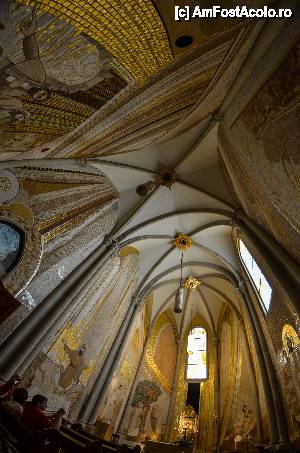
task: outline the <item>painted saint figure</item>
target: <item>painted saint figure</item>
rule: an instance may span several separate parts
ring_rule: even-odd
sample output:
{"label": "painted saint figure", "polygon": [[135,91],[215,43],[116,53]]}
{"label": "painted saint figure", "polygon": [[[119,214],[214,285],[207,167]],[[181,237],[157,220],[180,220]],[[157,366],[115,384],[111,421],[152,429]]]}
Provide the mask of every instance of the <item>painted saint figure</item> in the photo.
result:
{"label": "painted saint figure", "polygon": [[152,431],[154,436],[156,436],[157,424],[157,404],[154,404],[151,411],[150,418],[150,422]]}
{"label": "painted saint figure", "polygon": [[77,384],[82,373],[86,366],[84,359],[84,353],[86,350],[86,345],[82,344],[78,350],[71,350],[64,340],[63,341],[64,345],[64,349],[68,356],[70,362],[66,369],[61,373],[58,383],[62,388],[66,388],[70,386],[74,380],[76,384]]}

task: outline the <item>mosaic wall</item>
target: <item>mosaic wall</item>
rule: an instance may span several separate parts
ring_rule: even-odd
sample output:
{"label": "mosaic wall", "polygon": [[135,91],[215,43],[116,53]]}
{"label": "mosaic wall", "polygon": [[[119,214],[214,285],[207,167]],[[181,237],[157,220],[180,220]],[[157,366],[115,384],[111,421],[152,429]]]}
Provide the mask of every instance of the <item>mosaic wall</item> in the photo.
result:
{"label": "mosaic wall", "polygon": [[27,4],[58,16],[66,20],[90,36],[96,41],[102,43],[127,70],[138,80],[143,81],[171,62],[173,57],[169,44],[168,37],[161,19],[154,6],[150,0],[139,2],[132,0],[127,0],[121,3],[114,0],[107,0],[103,1],[97,0],[91,3],[86,0],[80,0],[77,4],[60,0],[19,0],[20,3]]}
{"label": "mosaic wall", "polygon": [[[253,218],[271,233],[276,239],[296,260],[300,261],[300,241],[299,186],[300,170],[299,147],[300,97],[299,93],[300,75],[300,42],[298,41],[272,75],[255,95],[229,129],[226,125],[221,129],[220,140],[221,154],[230,173],[241,203],[249,216]],[[283,130],[290,133],[282,134]]]}
{"label": "mosaic wall", "polygon": [[236,361],[237,331],[236,323],[232,312],[229,308],[225,306],[219,318],[219,351],[220,383],[220,431],[220,437],[221,443],[226,442],[225,435],[230,416],[230,404],[233,397],[235,372]]}
{"label": "mosaic wall", "polygon": [[[238,52],[246,45],[254,27],[249,26],[242,31],[243,23],[214,28],[211,22],[207,36],[195,31],[197,38],[191,48],[183,49],[174,56],[169,39],[168,33],[173,34],[171,24],[166,28],[154,2],[129,0],[121,3],[111,0],[90,2],[81,0],[75,4],[59,0],[3,0],[0,15],[0,95],[2,102],[0,112],[0,138],[1,150],[0,159],[23,157],[34,158],[112,154],[134,150],[159,140],[189,115],[195,105],[209,96]],[[221,96],[212,96],[201,118],[205,117],[217,108],[231,82],[225,76]],[[241,62],[235,62],[235,69],[228,72],[230,80]],[[200,121],[197,117],[189,126],[195,125]]]}
{"label": "mosaic wall", "polygon": [[95,428],[95,431],[99,430],[106,440],[110,440],[111,435],[114,431],[118,431],[119,422],[125,409],[127,400],[130,392],[143,350],[146,332],[144,329],[145,315],[144,311],[138,312],[138,314],[125,348],[125,352],[113,377],[105,399],[98,411],[98,415]]}
{"label": "mosaic wall", "polygon": [[[131,396],[127,404],[122,421],[120,432],[125,435],[126,439],[140,442],[146,437],[155,440],[162,440],[164,436],[173,384],[177,352],[177,347],[174,327],[168,315],[164,311],[156,321],[152,329],[141,364],[132,389]],[[168,361],[164,360],[168,356]]]}
{"label": "mosaic wall", "polygon": [[250,370],[250,365],[247,360],[246,345],[241,330],[233,313],[229,308],[225,308],[221,314],[219,320],[220,352],[219,350],[220,362],[220,385],[221,407],[221,445],[224,450],[233,450],[242,452],[247,451],[252,451],[254,445],[257,441],[257,424],[261,422],[257,418],[257,408],[258,402],[257,395],[256,380]]}
{"label": "mosaic wall", "polygon": [[[300,324],[299,320],[289,299],[278,285],[278,283],[271,270],[255,247],[244,234],[240,232],[240,236],[264,274],[272,288],[272,295],[269,312],[265,314],[248,278],[248,277],[242,268],[242,272],[246,282],[250,296],[256,309],[263,331],[280,386],[281,392],[290,438],[297,447],[300,443],[300,414],[299,410],[300,406],[300,390],[299,383],[300,343],[299,345]],[[268,439],[269,435],[269,430],[267,412],[265,400],[263,396],[262,385],[260,375],[256,361],[253,346],[252,347],[252,355],[256,372],[259,394],[263,433],[263,438]],[[286,338],[288,336],[292,343],[289,348]],[[251,333],[247,336],[251,340]]]}
{"label": "mosaic wall", "polygon": [[0,138],[2,159],[16,157],[19,153],[36,148],[42,157],[47,148],[46,144],[75,129],[128,84],[112,63],[112,55],[91,37],[84,34],[82,27],[74,26],[62,19],[58,18],[47,12],[43,13],[28,6],[22,6],[12,0],[3,0],[1,4],[0,17]]}
{"label": "mosaic wall", "polygon": [[[102,242],[104,235],[109,233],[115,223],[118,211],[117,193],[111,183],[101,172],[89,167],[67,163],[63,166],[53,164],[48,167],[15,167],[8,170],[1,170],[2,178],[6,178],[11,187],[10,191],[0,192],[6,196],[6,203],[1,205],[0,215],[4,219],[12,221],[26,233],[23,252],[20,260],[14,269],[2,278],[3,282],[12,293],[16,294],[25,309],[21,311],[23,316],[40,303],[77,266]],[[8,320],[1,330],[1,339],[13,328],[13,320]],[[19,323],[21,319],[17,316],[15,321]]]}
{"label": "mosaic wall", "polygon": [[[274,55],[269,54],[264,60],[270,74],[257,91],[253,93],[247,104],[241,109],[241,99],[247,94],[241,89],[240,101],[233,102],[232,110],[236,114],[235,119],[228,117],[220,129],[219,140],[220,153],[240,203],[248,215],[278,241],[296,261],[300,260],[299,180],[300,176],[299,146],[300,140],[299,132],[300,110],[299,106],[300,62],[300,44],[299,39],[289,44],[289,52],[282,56],[281,64],[275,66]],[[285,325],[289,325],[297,332],[298,318],[293,305],[285,291],[253,244],[248,241],[247,246],[272,288],[272,298],[269,312],[265,317],[250,284],[248,287],[259,317],[281,388],[285,411],[288,418],[288,429],[292,440],[299,443],[299,404],[298,392],[299,372],[296,358],[298,347],[289,356],[282,342],[282,333]],[[298,375],[298,381],[293,377]]]}
{"label": "mosaic wall", "polygon": [[52,338],[43,348],[39,355],[29,367],[23,377],[30,387],[30,394],[42,393],[48,397],[50,409],[65,408],[68,418],[75,419],[86,396],[90,393],[125,315],[136,287],[138,272],[138,253],[123,254],[121,250],[120,256],[116,255],[108,260],[98,279],[91,284],[85,291],[73,304],[73,309],[65,318],[63,325],[59,325],[54,342]]}
{"label": "mosaic wall", "polygon": [[53,146],[52,156],[58,157],[74,155],[81,156],[106,154],[112,154],[131,151],[142,147],[159,139],[170,130],[190,111],[196,100],[204,96],[212,79],[233,43],[237,33],[231,33],[222,40],[218,39],[208,44],[202,49],[196,49],[194,54],[176,62],[173,66],[149,82],[142,88],[126,92],[128,97],[120,98],[120,103],[105,107],[96,115],[83,125],[81,129],[73,133],[57,146]]}

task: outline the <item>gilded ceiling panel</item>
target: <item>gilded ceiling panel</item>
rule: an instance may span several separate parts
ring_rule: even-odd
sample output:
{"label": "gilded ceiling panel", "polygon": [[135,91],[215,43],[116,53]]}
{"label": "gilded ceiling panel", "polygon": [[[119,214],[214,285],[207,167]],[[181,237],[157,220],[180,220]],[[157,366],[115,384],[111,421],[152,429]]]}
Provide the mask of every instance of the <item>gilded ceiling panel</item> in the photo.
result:
{"label": "gilded ceiling panel", "polygon": [[111,54],[97,42],[68,23],[48,13],[33,10],[31,6],[23,6],[11,0],[2,0],[0,11],[0,142],[2,155],[9,153],[9,159],[22,152],[34,149],[44,151],[48,143],[74,130],[126,86],[130,78],[118,62],[113,62]]}
{"label": "gilded ceiling panel", "polygon": [[70,23],[79,31],[85,33],[104,46],[130,73],[137,80],[142,82],[172,62],[173,57],[167,34],[162,21],[153,4],[150,0],[127,0],[120,2],[116,0],[96,0],[92,1],[84,0],[71,1],[67,0],[19,0],[19,2],[52,14]]}

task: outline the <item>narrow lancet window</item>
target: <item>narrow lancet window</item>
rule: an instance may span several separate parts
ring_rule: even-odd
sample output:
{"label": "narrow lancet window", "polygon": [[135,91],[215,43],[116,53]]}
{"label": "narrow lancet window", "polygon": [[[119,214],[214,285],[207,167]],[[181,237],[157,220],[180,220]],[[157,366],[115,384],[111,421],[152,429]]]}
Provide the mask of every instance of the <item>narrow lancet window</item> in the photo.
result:
{"label": "narrow lancet window", "polygon": [[245,267],[260,297],[260,300],[265,311],[268,312],[270,305],[272,294],[272,289],[265,277],[253,258],[243,242],[239,239],[239,247],[241,260]]}
{"label": "narrow lancet window", "polygon": [[194,327],[191,331],[188,337],[187,354],[186,382],[200,382],[207,379],[207,335],[206,330],[202,327]]}

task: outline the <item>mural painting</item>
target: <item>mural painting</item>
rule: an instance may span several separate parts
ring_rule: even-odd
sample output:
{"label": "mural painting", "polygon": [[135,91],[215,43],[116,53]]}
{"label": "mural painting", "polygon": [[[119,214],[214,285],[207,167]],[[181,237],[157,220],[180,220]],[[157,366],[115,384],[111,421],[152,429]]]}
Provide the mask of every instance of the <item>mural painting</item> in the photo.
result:
{"label": "mural painting", "polygon": [[285,396],[286,406],[286,410],[288,414],[289,420],[288,426],[291,439],[294,441],[300,437],[300,336],[299,338],[300,329],[298,329],[298,333],[291,325],[286,324],[283,328],[282,333],[282,347],[278,352],[278,356],[279,368],[281,372],[283,392]]}
{"label": "mural painting", "polygon": [[66,162],[65,164],[53,163],[46,166],[33,166],[21,165],[8,167],[0,172],[0,177],[5,184],[9,185],[10,190],[5,192],[5,199],[6,203],[1,205],[1,214],[5,219],[10,219],[22,228],[26,235],[24,243],[25,252],[12,272],[4,276],[3,282],[12,293],[16,294],[21,304],[29,311],[34,308],[83,260],[102,242],[104,236],[110,232],[115,222],[118,211],[117,191],[105,175],[91,166],[83,166],[79,163],[74,164]]}
{"label": "mural painting", "polygon": [[[300,247],[299,238],[300,227],[299,206],[299,189],[300,167],[299,151],[300,135],[299,131],[300,111],[300,42],[298,41],[278,67],[274,71],[272,75],[255,95],[230,129],[230,141],[234,156],[230,162],[236,161],[241,167],[256,202],[258,201],[262,207],[259,222],[267,225],[280,243],[298,260]],[[293,131],[283,139],[282,130]],[[257,212],[253,212],[253,216],[257,216]],[[247,208],[251,209],[251,202]],[[242,174],[240,169],[237,174]],[[245,196],[245,200],[250,197]]]}
{"label": "mural painting", "polygon": [[[138,266],[138,256],[137,251],[130,250],[128,254],[120,252],[120,256],[116,255],[109,259],[102,271],[103,280],[93,282],[83,295],[76,302],[76,306],[66,319],[67,323],[60,329],[54,343],[46,344],[38,357],[25,372],[24,377],[31,385],[30,394],[42,393],[48,396],[50,411],[63,406],[66,410],[68,418],[75,419],[84,398],[90,393],[118,329],[121,324],[127,310],[136,285]],[[113,409],[117,412],[118,398],[122,391],[122,386],[118,385]],[[114,325],[113,330],[110,321],[113,317]]]}
{"label": "mural painting", "polygon": [[139,381],[136,387],[131,406],[132,407],[128,422],[126,438],[134,440],[138,440],[145,434],[146,428],[146,420],[150,425],[153,437],[157,436],[157,405],[158,399],[162,392],[155,381],[146,380],[142,381]]}
{"label": "mural painting", "polygon": [[[253,446],[256,442],[257,430],[257,413],[256,409],[258,402],[255,382],[251,378],[251,374],[248,363],[246,359],[245,342],[238,325],[237,326],[232,311],[227,309],[224,313],[220,326],[222,336],[220,352],[221,362],[220,377],[221,383],[221,396],[223,387],[227,382],[227,387],[224,388],[224,402],[222,406],[221,419],[221,424],[223,435],[222,448],[238,451],[252,451]],[[230,367],[223,367],[227,359],[229,362]],[[234,403],[229,404],[233,398]]]}
{"label": "mural painting", "polygon": [[98,43],[66,22],[48,13],[43,13],[28,6],[23,6],[12,0],[2,0],[1,4],[0,21],[0,140],[3,156],[7,153],[12,156],[37,147],[42,153],[47,151],[46,144],[71,131],[77,127],[128,84],[116,71],[111,68],[112,55]]}
{"label": "mural painting", "polygon": [[118,427],[124,410],[139,361],[142,354],[146,331],[144,331],[145,323],[145,311],[143,310],[138,314],[133,327],[132,332],[128,340],[126,351],[120,362],[120,364],[113,377],[105,399],[103,404],[98,410],[98,416],[96,421],[95,432],[109,440],[113,432],[118,431]]}
{"label": "mural painting", "polygon": [[[172,390],[176,360],[177,350],[176,340],[172,314],[168,311],[161,314],[153,325],[146,347],[145,353],[139,369],[133,389],[132,395],[125,410],[121,425],[121,432],[124,433],[127,440],[140,442],[147,438],[158,441],[164,439],[165,432]],[[164,359],[168,356],[168,362]]]}

